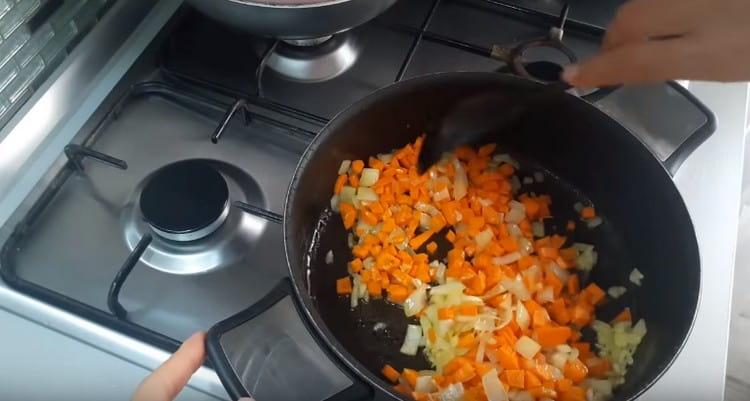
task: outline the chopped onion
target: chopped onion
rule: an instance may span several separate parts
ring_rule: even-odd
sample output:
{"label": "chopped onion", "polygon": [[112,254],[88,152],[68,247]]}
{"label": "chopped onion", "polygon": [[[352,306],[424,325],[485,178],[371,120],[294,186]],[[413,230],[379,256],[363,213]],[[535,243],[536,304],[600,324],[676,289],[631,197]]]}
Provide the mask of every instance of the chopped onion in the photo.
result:
{"label": "chopped onion", "polygon": [[461,163],[458,159],[454,159],[453,163],[455,170],[455,177],[453,185],[453,196],[454,200],[459,200],[466,196],[468,187],[468,178],[466,173]]}
{"label": "chopped onion", "polygon": [[417,354],[419,344],[421,340],[422,334],[422,330],[420,326],[416,325],[408,325],[407,330],[403,344],[400,350],[401,353],[412,356]]}
{"label": "chopped onion", "polygon": [[419,216],[419,220],[420,228],[423,230],[429,230],[430,226],[431,218],[431,216],[426,213],[420,212]]}
{"label": "chopped onion", "polygon": [[535,401],[535,399],[529,392],[525,391],[516,391],[518,392],[513,392],[509,393],[509,400],[512,401]]}
{"label": "chopped onion", "polygon": [[344,186],[341,191],[339,195],[340,197],[340,202],[352,204],[354,204],[354,200],[356,193],[356,188],[349,186]]}
{"label": "chopped onion", "polygon": [[579,270],[588,271],[592,270],[596,263],[598,258],[598,254],[594,250],[594,246],[589,244],[578,243],[574,243],[572,247],[577,250],[578,254],[576,261],[576,265]]}
{"label": "chopped onion", "polygon": [[582,213],[581,212],[584,207],[584,205],[580,202],[575,202],[573,206],[574,210],[578,213]]}
{"label": "chopped onion", "polygon": [[441,295],[458,294],[462,294],[465,287],[461,282],[457,281],[452,281],[445,284],[433,287],[430,290],[430,296]]}
{"label": "chopped onion", "polygon": [[570,276],[570,273],[566,270],[562,268],[556,263],[553,261],[549,261],[546,265],[545,270],[549,273],[551,273],[558,277],[562,283],[567,283]]}
{"label": "chopped onion", "polygon": [[348,171],[351,165],[351,160],[343,160],[339,168],[338,173],[339,175],[346,174]]}
{"label": "chopped onion", "polygon": [[534,172],[533,175],[536,182],[540,183],[544,182],[544,174],[541,172]]}
{"label": "chopped onion", "polygon": [[523,233],[518,224],[508,223],[506,226],[509,234],[514,237],[518,238],[523,236]]}
{"label": "chopped onion", "polygon": [[357,190],[356,197],[359,201],[368,202],[377,202],[379,198],[377,194],[370,188],[360,186]]}
{"label": "chopped onion", "polygon": [[334,255],[332,250],[330,250],[326,253],[325,258],[325,263],[329,265],[333,264],[334,262]]}
{"label": "chopped onion", "polygon": [[538,293],[538,300],[542,303],[552,303],[554,300],[554,292],[551,286],[546,286],[542,291]]}
{"label": "chopped onion", "polygon": [[518,240],[519,250],[522,256],[528,255],[528,254],[532,253],[534,249],[533,245],[531,241],[524,237],[520,237]]}
{"label": "chopped onion", "polygon": [[511,263],[513,263],[517,261],[521,258],[521,254],[518,252],[512,252],[501,256],[492,258],[492,263],[495,265],[507,265]]}
{"label": "chopped onion", "polygon": [[387,154],[378,154],[377,157],[379,160],[386,164],[388,164],[391,162],[393,157],[393,153],[389,153]]}
{"label": "chopped onion", "polygon": [[491,228],[488,227],[476,235],[475,239],[477,246],[477,251],[481,251],[492,241],[494,234]]}
{"label": "chopped onion", "polygon": [[464,393],[464,388],[461,382],[455,383],[450,385],[443,390],[439,394],[439,401],[462,401]]}
{"label": "chopped onion", "polygon": [[434,201],[439,202],[446,200],[450,198],[450,194],[447,188],[443,188],[442,190],[434,193],[433,196]]}
{"label": "chopped onion", "polygon": [[629,276],[629,280],[633,283],[639,286],[643,285],[642,284],[642,280],[645,276],[636,268],[634,268],[631,272]]}
{"label": "chopped onion", "polygon": [[626,288],[622,286],[613,286],[608,289],[607,292],[612,298],[616,299],[626,293]]}
{"label": "chopped onion", "polygon": [[335,194],[331,197],[330,204],[331,208],[334,212],[338,212],[339,210],[340,199],[339,195]]}
{"label": "chopped onion", "polygon": [[505,222],[517,224],[525,218],[525,208],[522,203],[512,200],[510,203],[510,208],[509,212],[505,216]]}
{"label": "chopped onion", "polygon": [[612,382],[608,380],[594,379],[586,379],[582,384],[584,388],[591,391],[590,401],[605,401],[612,397],[612,393],[613,388]]}
{"label": "chopped onion", "polygon": [[479,339],[479,343],[477,347],[477,350],[475,358],[475,362],[478,363],[482,363],[484,360],[486,345],[486,339],[484,336]]}
{"label": "chopped onion", "polygon": [[422,284],[409,295],[404,301],[403,305],[404,311],[407,317],[410,317],[415,315],[425,308],[427,301],[427,297],[426,293],[427,285]]}
{"label": "chopped onion", "polygon": [[527,177],[529,176],[525,177],[524,177],[522,181],[522,184],[527,185],[532,184],[534,183],[534,179],[531,177]]}
{"label": "chopped onion", "polygon": [[564,369],[564,368],[568,361],[568,353],[557,351],[550,355],[547,359],[553,366],[559,369]]}
{"label": "chopped onion", "polygon": [[506,154],[497,154],[492,157],[492,161],[499,165],[503,163],[509,164],[510,165],[517,169],[520,167],[519,163],[510,157],[510,155]]}
{"label": "chopped onion", "polygon": [[515,345],[515,350],[524,357],[528,359],[532,359],[539,351],[542,348],[539,344],[527,336],[523,336],[518,339]]}
{"label": "chopped onion", "polygon": [[521,184],[517,176],[513,175],[510,179],[511,189],[513,193],[515,193],[520,189],[521,185]]}
{"label": "chopped onion", "polygon": [[372,168],[364,168],[362,171],[360,180],[359,182],[360,186],[366,187],[370,187],[378,181],[379,177],[379,170]]}
{"label": "chopped onion", "polygon": [[544,223],[540,221],[537,221],[532,223],[532,232],[535,237],[540,238],[545,236],[545,232]]}
{"label": "chopped onion", "polygon": [[508,291],[507,290],[502,284],[503,283],[498,283],[482,295],[481,298],[486,300],[492,298],[496,296],[504,293]]}
{"label": "chopped onion", "polygon": [[587,227],[590,228],[594,228],[602,224],[603,221],[601,217],[597,216],[596,217],[586,220]]}
{"label": "chopped onion", "polygon": [[427,213],[432,216],[436,216],[436,215],[440,214],[440,212],[435,206],[421,202],[417,202],[413,207],[421,212]]}
{"label": "chopped onion", "polygon": [[528,289],[527,289],[520,276],[516,276],[516,279],[503,279],[501,282],[504,287],[515,296],[519,299],[524,301],[530,299],[530,294]]}
{"label": "chopped onion", "polygon": [[499,379],[497,369],[491,369],[485,373],[482,377],[482,383],[485,393],[487,397],[488,401],[508,401],[508,396],[503,385]]}
{"label": "chopped onion", "polygon": [[431,393],[437,391],[437,387],[432,377],[428,375],[422,375],[417,377],[416,383],[414,389],[415,392],[424,393]]}
{"label": "chopped onion", "polygon": [[515,316],[516,323],[522,330],[526,330],[530,324],[530,316],[528,312],[523,303],[519,300],[516,305]]}

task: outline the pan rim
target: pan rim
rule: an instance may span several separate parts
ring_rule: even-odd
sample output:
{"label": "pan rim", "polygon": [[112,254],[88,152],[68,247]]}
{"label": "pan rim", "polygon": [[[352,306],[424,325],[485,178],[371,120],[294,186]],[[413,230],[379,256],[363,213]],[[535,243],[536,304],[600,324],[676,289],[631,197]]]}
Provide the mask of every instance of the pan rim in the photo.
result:
{"label": "pan rim", "polygon": [[[287,190],[284,206],[283,240],[288,271],[293,284],[295,294],[304,306],[304,316],[322,340],[347,368],[367,382],[395,399],[406,401],[410,400],[394,390],[385,380],[374,374],[356,358],[350,354],[330,330],[308,294],[304,293],[290,260],[289,231],[287,225],[291,213],[290,202],[300,181],[302,173],[320,145],[325,142],[330,133],[343,121],[343,116],[361,111],[382,95],[409,85],[418,86],[423,82],[441,78],[452,78],[466,80],[472,79],[511,83],[540,87],[545,84],[509,74],[494,72],[480,72],[460,71],[458,72],[439,72],[422,75],[394,83],[376,90],[336,113],[308,145],[298,163]],[[628,128],[612,117],[584,99],[567,93],[572,101],[582,103],[584,107],[601,114],[602,118],[608,119],[619,126],[641,145],[642,150],[646,151],[659,166],[659,170],[671,183],[671,188],[680,205],[680,213],[685,215],[689,239],[694,245],[695,254],[690,256],[697,261],[698,275],[698,284],[697,293],[690,307],[691,318],[686,332],[680,343],[675,347],[671,356],[656,373],[639,388],[626,398],[616,397],[612,400],[634,401],[653,386],[671,367],[684,348],[693,331],[703,293],[703,269],[698,239],[692,219],[684,199],[667,168],[644,142]]]}

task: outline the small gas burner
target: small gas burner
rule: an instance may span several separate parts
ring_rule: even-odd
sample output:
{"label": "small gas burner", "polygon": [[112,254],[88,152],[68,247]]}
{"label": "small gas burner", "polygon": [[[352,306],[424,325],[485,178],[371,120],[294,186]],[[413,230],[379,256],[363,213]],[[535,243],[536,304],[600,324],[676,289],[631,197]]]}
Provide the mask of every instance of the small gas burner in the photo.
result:
{"label": "small gas burner", "polygon": [[298,40],[290,40],[280,41],[268,58],[266,66],[288,80],[306,82],[316,82],[325,81],[336,77],[348,70],[356,61],[359,54],[359,50],[352,35],[345,33],[337,35],[319,38]]}
{"label": "small gas burner", "polygon": [[226,181],[218,171],[203,161],[195,160],[188,160],[169,165],[156,172],[144,188],[140,198],[140,206],[144,217],[155,233],[166,239],[183,242],[197,240],[213,233],[224,223],[229,213],[229,193]]}

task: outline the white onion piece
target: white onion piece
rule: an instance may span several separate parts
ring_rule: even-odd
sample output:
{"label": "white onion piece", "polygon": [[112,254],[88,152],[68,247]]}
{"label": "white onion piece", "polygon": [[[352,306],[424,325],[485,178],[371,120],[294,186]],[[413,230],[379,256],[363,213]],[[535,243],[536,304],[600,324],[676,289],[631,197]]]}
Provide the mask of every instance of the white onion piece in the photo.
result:
{"label": "white onion piece", "polygon": [[625,294],[627,290],[625,287],[621,286],[613,286],[608,289],[607,292],[612,298],[616,299]]}
{"label": "white onion piece", "polygon": [[388,164],[391,162],[393,157],[393,153],[389,153],[387,154],[378,154],[377,157],[379,160],[386,164]]}
{"label": "white onion piece", "polygon": [[528,177],[524,177],[522,181],[522,184],[527,185],[532,184],[534,183],[534,179],[532,177],[526,176]]}
{"label": "white onion piece", "polygon": [[515,238],[522,237],[523,235],[522,231],[518,225],[513,223],[510,223],[506,225],[509,234]]}
{"label": "white onion piece", "polygon": [[532,232],[535,237],[540,238],[545,236],[545,232],[544,223],[540,221],[537,221],[532,223]]}
{"label": "white onion piece", "polygon": [[523,220],[525,216],[525,213],[523,209],[515,208],[511,208],[507,214],[505,216],[505,222],[517,224]]}
{"label": "white onion piece", "polygon": [[335,212],[339,212],[339,209],[340,199],[339,195],[334,194],[331,199],[330,202],[331,209]]}
{"label": "white onion piece", "polygon": [[524,237],[520,237],[518,240],[519,250],[522,256],[528,255],[528,254],[532,253],[534,249],[531,241]]}
{"label": "white onion piece", "polygon": [[521,329],[525,330],[529,327],[530,323],[530,315],[523,303],[519,300],[516,305],[515,318],[516,322]]}
{"label": "white onion piece", "polygon": [[642,284],[642,280],[645,276],[636,268],[634,268],[631,272],[629,276],[629,281],[639,286],[643,285]]}
{"label": "white onion piece", "polygon": [[430,204],[426,204],[421,202],[417,202],[414,207],[416,209],[420,211],[421,212],[427,213],[432,216],[434,216],[440,214],[440,211],[434,206]]}
{"label": "white onion piece", "polygon": [[351,165],[351,160],[343,160],[339,168],[338,173],[339,175],[346,174],[348,171]]}
{"label": "white onion piece", "polygon": [[378,181],[380,172],[376,169],[372,168],[365,168],[362,170],[361,177],[359,183],[361,187],[370,187]]}
{"label": "white onion piece", "polygon": [[523,336],[518,339],[515,345],[515,350],[525,358],[531,359],[538,353],[541,348],[539,344],[527,336]]}
{"label": "white onion piece", "polygon": [[575,202],[573,206],[574,210],[578,213],[582,213],[581,212],[584,207],[584,205],[580,202]]}
{"label": "white onion piece", "polygon": [[419,220],[420,228],[423,230],[429,230],[430,226],[431,218],[427,213],[421,212],[420,211]]}
{"label": "white onion piece", "polygon": [[420,312],[426,305],[427,301],[427,297],[426,292],[427,286],[423,284],[413,291],[404,301],[403,305],[404,311],[407,317],[413,316]]}
{"label": "white onion piece", "polygon": [[520,166],[518,162],[512,158],[507,154],[497,154],[492,157],[492,161],[497,164],[499,165],[503,163],[509,164],[515,168],[518,169]]}
{"label": "white onion piece", "polygon": [[428,375],[422,375],[417,378],[415,386],[414,391],[421,393],[431,393],[437,391],[437,387],[432,377]]}
{"label": "white onion piece", "polygon": [[329,265],[333,264],[334,262],[334,255],[332,250],[330,250],[326,253],[325,258],[325,263]]}
{"label": "white onion piece", "polygon": [[540,183],[544,182],[544,174],[541,172],[534,172],[533,175],[536,182]]}
{"label": "white onion piece", "polygon": [[530,294],[528,289],[527,289],[520,276],[518,276],[514,279],[504,279],[501,281],[503,286],[510,292],[519,299],[524,301],[530,299]]}
{"label": "white onion piece", "polygon": [[548,273],[551,273],[558,277],[562,283],[567,283],[570,276],[570,273],[566,270],[562,268],[556,263],[553,261],[549,261],[545,268]]}
{"label": "white onion piece", "polygon": [[482,363],[484,360],[486,344],[486,340],[483,336],[479,339],[479,343],[477,348],[477,352],[475,358],[475,362],[478,363]]}
{"label": "white onion piece", "polygon": [[352,204],[354,204],[354,199],[356,195],[356,188],[349,186],[344,186],[341,191],[339,195],[340,197],[340,202]]}
{"label": "white onion piece", "polygon": [[461,163],[458,159],[454,159],[453,163],[455,170],[455,177],[453,185],[453,196],[454,200],[459,200],[466,196],[468,187],[468,178],[466,173]]}
{"label": "white onion piece", "polygon": [[558,351],[551,354],[547,359],[551,365],[559,369],[564,369],[564,368],[568,361],[568,353]]}
{"label": "white onion piece", "polygon": [[587,220],[586,221],[587,227],[590,228],[594,228],[602,224],[603,222],[602,218],[598,216],[595,217]]}
{"label": "white onion piece", "polygon": [[488,227],[476,235],[475,239],[477,246],[477,251],[482,251],[492,240],[494,236],[492,229]]}
{"label": "white onion piece", "polygon": [[488,401],[508,401],[508,396],[503,385],[499,379],[498,373],[495,369],[491,369],[485,373],[482,377],[482,383],[484,391],[487,397]]}
{"label": "white onion piece", "polygon": [[486,300],[492,298],[496,296],[504,293],[508,291],[507,290],[502,284],[503,283],[498,283],[480,297],[484,300]]}
{"label": "white onion piece", "polygon": [[518,252],[512,252],[501,256],[492,258],[492,263],[495,265],[505,265],[516,262],[517,261],[521,258],[521,254]]}
{"label": "white onion piece", "polygon": [[529,392],[525,391],[518,391],[516,392],[511,392],[509,395],[509,400],[512,401],[535,401],[535,399]]}
{"label": "white onion piece", "polygon": [[513,193],[517,193],[521,186],[521,184],[517,176],[513,175],[510,179],[511,189]]}
{"label": "white onion piece", "polygon": [[457,281],[452,281],[445,284],[433,287],[430,290],[430,296],[441,295],[447,295],[457,293],[461,295],[465,287],[461,282]]}
{"label": "white onion piece", "polygon": [[437,202],[438,202],[449,199],[450,198],[450,194],[447,188],[443,188],[442,190],[434,193],[433,196],[433,200]]}
{"label": "white onion piece", "polygon": [[407,330],[403,344],[400,350],[401,353],[408,355],[416,355],[418,348],[422,335],[422,330],[420,326],[416,325],[408,325]]}
{"label": "white onion piece", "polygon": [[357,190],[356,199],[363,202],[377,202],[379,198],[377,194],[370,188],[360,186]]}
{"label": "white onion piece", "polygon": [[538,300],[542,303],[552,303],[554,300],[554,292],[552,288],[553,287],[547,286],[539,293],[538,298]]}
{"label": "white onion piece", "polygon": [[464,393],[464,388],[462,383],[455,383],[450,385],[443,390],[439,394],[439,401],[461,401],[463,397]]}

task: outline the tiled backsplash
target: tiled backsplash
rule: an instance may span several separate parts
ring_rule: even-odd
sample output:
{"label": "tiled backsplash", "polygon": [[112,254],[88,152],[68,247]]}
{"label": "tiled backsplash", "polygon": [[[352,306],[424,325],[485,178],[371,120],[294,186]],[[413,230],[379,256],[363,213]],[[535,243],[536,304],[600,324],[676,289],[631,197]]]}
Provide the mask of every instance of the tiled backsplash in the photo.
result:
{"label": "tiled backsplash", "polygon": [[24,103],[43,80],[65,57],[79,40],[97,21],[112,0],[0,0],[0,129],[4,126],[17,109]]}

